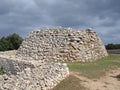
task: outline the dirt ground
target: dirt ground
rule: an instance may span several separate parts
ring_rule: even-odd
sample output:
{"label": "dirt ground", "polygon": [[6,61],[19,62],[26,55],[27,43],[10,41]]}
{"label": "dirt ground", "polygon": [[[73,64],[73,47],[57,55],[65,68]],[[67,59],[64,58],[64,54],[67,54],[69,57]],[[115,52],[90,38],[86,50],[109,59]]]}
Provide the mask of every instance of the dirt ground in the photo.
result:
{"label": "dirt ground", "polygon": [[119,68],[115,70],[108,71],[105,76],[100,77],[102,78],[96,79],[90,79],[83,76],[80,76],[78,72],[71,72],[71,76],[72,75],[76,77],[81,80],[81,85],[82,85],[87,88],[89,89],[87,90],[120,90],[120,80],[116,79],[118,78],[116,77],[120,75],[120,68]]}

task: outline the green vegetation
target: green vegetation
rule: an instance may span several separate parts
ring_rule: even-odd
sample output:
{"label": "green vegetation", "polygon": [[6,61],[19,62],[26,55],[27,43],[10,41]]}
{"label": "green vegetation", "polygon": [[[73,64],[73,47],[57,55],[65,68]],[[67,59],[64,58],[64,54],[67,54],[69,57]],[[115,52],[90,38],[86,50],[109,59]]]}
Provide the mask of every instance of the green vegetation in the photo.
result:
{"label": "green vegetation", "polygon": [[3,75],[4,73],[2,67],[0,70],[0,75]]}
{"label": "green vegetation", "polygon": [[[72,63],[74,62],[68,63],[68,66],[70,70],[70,72],[75,73],[76,71],[77,75],[78,75],[82,76],[87,77],[94,80],[95,79],[97,79],[104,75],[105,75],[106,72],[112,69],[112,70],[117,68],[120,67],[120,54],[110,54],[109,56],[101,59],[94,62],[82,63]],[[54,90],[87,90],[86,88],[81,85],[81,80],[74,76],[70,75],[69,77],[64,80],[53,89]],[[120,76],[119,74],[116,78],[119,80],[120,80]]]}
{"label": "green vegetation", "polygon": [[58,85],[54,88],[51,90],[88,90],[80,84],[80,80],[74,76],[70,75],[69,77],[64,80]]}
{"label": "green vegetation", "polygon": [[83,75],[89,78],[98,78],[103,75],[104,75],[107,70],[108,72],[108,70],[113,68],[120,67],[120,55],[118,54],[119,55],[113,54],[108,55],[110,56],[101,59],[94,62],[84,63],[68,63],[68,66],[71,71],[76,71],[81,72],[81,75]]}
{"label": "green vegetation", "polygon": [[114,44],[110,43],[112,44],[105,45],[106,49],[110,50],[113,49],[120,49],[120,44]]}
{"label": "green vegetation", "polygon": [[4,51],[11,50],[18,49],[23,40],[22,37],[21,38],[18,34],[14,33],[15,34],[9,35],[10,36],[0,38],[0,51]]}

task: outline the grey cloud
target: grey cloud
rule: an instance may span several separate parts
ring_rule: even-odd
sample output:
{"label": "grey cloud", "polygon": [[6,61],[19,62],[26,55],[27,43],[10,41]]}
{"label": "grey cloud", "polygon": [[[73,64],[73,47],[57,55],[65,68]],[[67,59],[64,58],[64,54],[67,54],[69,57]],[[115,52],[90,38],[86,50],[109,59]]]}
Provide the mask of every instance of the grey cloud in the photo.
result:
{"label": "grey cloud", "polygon": [[[8,0],[0,0],[0,35],[2,36],[10,33],[13,32],[19,33],[20,35],[24,37],[29,32],[36,28],[57,26],[70,27],[77,29],[84,28],[93,27],[93,28],[100,36],[104,42],[105,43],[113,42],[118,42],[120,41],[119,37],[120,31],[120,25],[119,27],[120,21],[120,17],[119,19],[120,13],[120,6],[119,8],[120,1],[118,0],[58,0],[60,1],[56,0],[11,0],[11,2]],[[115,39],[116,36],[119,39]],[[114,34],[112,37],[111,34]],[[113,40],[114,37],[114,41]]]}
{"label": "grey cloud", "polygon": [[[12,5],[13,4],[11,4],[6,0],[0,0],[0,15],[8,14],[10,12]],[[8,7],[9,7],[9,8],[8,9]]]}

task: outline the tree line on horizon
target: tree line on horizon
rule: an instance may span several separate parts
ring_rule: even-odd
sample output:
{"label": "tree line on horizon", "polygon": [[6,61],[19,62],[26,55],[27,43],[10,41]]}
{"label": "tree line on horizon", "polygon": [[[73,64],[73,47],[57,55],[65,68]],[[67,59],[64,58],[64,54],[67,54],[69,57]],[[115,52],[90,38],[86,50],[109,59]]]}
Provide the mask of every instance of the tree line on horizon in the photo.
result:
{"label": "tree line on horizon", "polygon": [[17,50],[22,42],[23,40],[24,39],[17,34],[15,33],[12,34],[5,37],[0,38],[0,51],[4,51],[13,50]]}
{"label": "tree line on horizon", "polygon": [[117,49],[120,49],[120,44],[116,44],[110,43],[106,45],[105,46],[107,50]]}

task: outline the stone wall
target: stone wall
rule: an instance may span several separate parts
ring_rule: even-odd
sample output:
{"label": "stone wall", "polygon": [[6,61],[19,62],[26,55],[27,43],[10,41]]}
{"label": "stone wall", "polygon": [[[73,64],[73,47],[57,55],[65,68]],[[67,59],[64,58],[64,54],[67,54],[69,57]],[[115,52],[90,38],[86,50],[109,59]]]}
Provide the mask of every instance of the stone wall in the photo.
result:
{"label": "stone wall", "polygon": [[47,64],[43,64],[38,67],[34,68],[30,68],[28,67],[23,70],[21,71],[23,72],[18,72],[16,75],[12,74],[8,75],[6,74],[2,76],[0,76],[0,90],[49,90],[56,86],[61,81],[69,75],[69,71],[66,64],[54,63],[49,63]]}
{"label": "stone wall", "polygon": [[16,52],[18,50],[12,50],[8,51],[4,51],[0,52],[0,57],[11,58],[15,58]]}
{"label": "stone wall", "polygon": [[84,62],[88,62],[101,58],[108,55],[105,48],[102,42],[98,36],[93,30],[89,29],[88,29],[84,31],[75,30],[71,28],[67,28],[57,27],[58,28],[41,29],[36,31],[32,31],[25,39],[19,49],[18,48],[17,57],[18,57],[25,60],[38,60],[42,62],[48,61],[49,62],[53,61],[62,62],[69,62],[67,61],[74,62],[80,62],[80,61]]}
{"label": "stone wall", "polygon": [[59,83],[64,79],[69,76],[69,70],[67,66],[67,64],[63,63],[64,64],[58,63],[54,63],[44,62],[33,60],[24,60],[19,58],[15,58],[16,51],[6,51],[4,52],[0,52],[0,67],[5,73],[4,75],[0,75],[0,90],[49,90],[56,86]]}
{"label": "stone wall", "polygon": [[[6,52],[0,52],[0,68],[2,68],[5,73],[4,75],[0,75],[0,90],[49,90],[56,86],[59,83],[64,79],[69,76],[69,70],[67,66],[67,64],[63,63],[64,64],[58,63],[48,63],[46,62],[42,63],[38,61],[32,60],[22,60],[19,58],[15,58],[15,51],[8,51]],[[14,54],[12,53],[14,52]]]}
{"label": "stone wall", "polygon": [[3,71],[7,74],[17,74],[17,72],[21,72],[23,70],[28,67],[33,68],[35,67],[33,63],[32,65],[32,63],[19,60],[15,59],[17,60],[5,58],[0,57],[0,69],[1,67]]}
{"label": "stone wall", "polygon": [[56,27],[58,28],[42,29],[31,32],[26,38],[23,42],[19,49],[18,48],[17,53],[14,51],[0,52],[0,66],[6,74],[0,76],[0,90],[49,90],[56,86],[59,83],[68,76],[69,76],[69,70],[66,64],[58,63],[54,63],[57,62],[69,62],[67,61],[74,62],[78,62],[82,61],[84,62],[91,61],[107,56],[107,53],[104,46],[99,38],[95,32],[90,29],[88,29],[85,31],[79,31],[69,28],[65,28],[59,27],[61,28]]}

